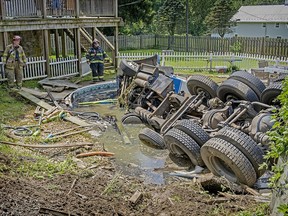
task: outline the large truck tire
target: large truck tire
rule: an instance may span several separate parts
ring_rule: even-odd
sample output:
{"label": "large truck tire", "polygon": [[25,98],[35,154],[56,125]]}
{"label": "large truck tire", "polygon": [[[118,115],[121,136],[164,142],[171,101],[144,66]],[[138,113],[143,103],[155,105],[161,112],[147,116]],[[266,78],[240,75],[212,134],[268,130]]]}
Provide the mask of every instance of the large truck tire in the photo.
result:
{"label": "large truck tire", "polygon": [[201,146],[209,140],[209,136],[205,130],[198,124],[190,120],[186,119],[185,119],[175,123],[177,124],[173,127],[180,130],[186,133],[187,134],[196,141],[199,146]]}
{"label": "large truck tire", "polygon": [[257,179],[256,173],[252,165],[248,159],[237,147],[230,143],[222,139],[218,138],[211,138],[202,146],[201,151],[201,155],[203,160],[205,164],[212,173],[218,176],[222,176],[226,177],[229,181],[244,184],[249,186],[253,186]]}
{"label": "large truck tire", "polygon": [[264,157],[264,153],[262,150],[257,144],[250,136],[239,130],[235,128],[228,127],[224,127],[214,136],[222,139],[232,144],[236,147],[248,158],[255,170],[258,177],[262,176],[265,170],[259,169],[260,165],[264,162],[263,155]]}
{"label": "large truck tire", "polygon": [[139,138],[142,143],[150,147],[160,149],[165,149],[166,147],[163,137],[160,134],[153,130],[149,128],[145,128],[141,130],[138,135]]}
{"label": "large truck tire", "polygon": [[228,101],[232,99],[237,100],[244,100],[253,102],[254,101],[259,101],[259,99],[257,95],[250,87],[243,83],[237,80],[231,79],[227,79],[229,80],[226,80],[218,87],[217,94],[220,99],[224,102]]}
{"label": "large truck tire", "polygon": [[257,94],[258,98],[260,98],[262,93],[266,87],[262,81],[257,77],[245,71],[237,71],[233,73],[232,73],[228,79],[232,79],[240,81],[248,86]]}
{"label": "large truck tire", "polygon": [[261,97],[261,102],[270,105],[278,105],[280,104],[278,100],[277,101],[277,97],[281,94],[282,90],[282,84],[281,82],[277,82],[270,85],[262,92]]}
{"label": "large truck tire", "polygon": [[202,75],[193,75],[189,77],[187,81],[187,87],[191,95],[196,95],[200,93],[201,92],[205,92],[206,97],[209,97],[206,99],[210,99],[213,98],[217,96],[217,91],[218,85],[210,78],[206,76]]}
{"label": "large truck tire", "polygon": [[140,116],[139,116],[135,113],[126,113],[128,114],[124,114],[121,119],[121,122],[124,124],[142,124],[142,120],[141,120]]}
{"label": "large truck tire", "polygon": [[200,147],[189,135],[179,129],[173,128],[167,132],[164,136],[165,144],[166,142],[167,147],[172,154],[175,154],[184,157],[188,157],[191,161],[191,162],[194,166],[198,165],[199,166],[203,166],[204,164],[200,154]]}

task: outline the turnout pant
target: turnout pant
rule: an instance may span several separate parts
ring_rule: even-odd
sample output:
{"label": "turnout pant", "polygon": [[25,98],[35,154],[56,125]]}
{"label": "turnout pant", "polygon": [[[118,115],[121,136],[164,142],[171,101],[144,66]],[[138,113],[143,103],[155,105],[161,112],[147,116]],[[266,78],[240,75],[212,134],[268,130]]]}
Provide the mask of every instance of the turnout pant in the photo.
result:
{"label": "turnout pant", "polygon": [[104,69],[104,63],[90,63],[90,67],[92,71],[93,80],[97,80],[99,77],[99,79],[103,79],[104,75],[103,77]]}
{"label": "turnout pant", "polygon": [[23,67],[22,67],[20,62],[15,62],[14,64],[14,68],[10,68],[10,67],[5,69],[7,79],[8,83],[8,87],[13,88],[14,86],[14,81],[16,78],[16,86],[21,88],[22,87],[23,71]]}

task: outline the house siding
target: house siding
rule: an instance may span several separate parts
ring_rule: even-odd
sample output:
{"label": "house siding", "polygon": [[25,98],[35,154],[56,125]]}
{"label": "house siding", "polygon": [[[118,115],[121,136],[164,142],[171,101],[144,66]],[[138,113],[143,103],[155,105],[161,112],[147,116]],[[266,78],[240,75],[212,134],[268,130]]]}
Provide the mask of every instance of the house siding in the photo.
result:
{"label": "house siding", "polygon": [[[227,34],[223,37],[227,38],[232,37],[236,35],[240,37],[264,37],[275,38],[280,37],[286,39],[288,39],[288,23],[279,23],[279,27],[277,29],[276,25],[276,21],[275,23],[266,23],[266,27],[263,27],[263,23],[246,23],[241,22],[236,24],[238,25],[230,29],[234,32],[232,33]],[[210,35],[212,36],[210,37],[220,37],[218,33],[214,33]]]}

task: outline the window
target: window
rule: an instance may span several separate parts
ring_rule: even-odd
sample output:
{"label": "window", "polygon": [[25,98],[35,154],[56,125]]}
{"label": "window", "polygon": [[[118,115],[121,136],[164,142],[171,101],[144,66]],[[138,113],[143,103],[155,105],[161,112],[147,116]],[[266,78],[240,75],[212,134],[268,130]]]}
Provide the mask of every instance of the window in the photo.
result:
{"label": "window", "polygon": [[276,28],[279,28],[279,25],[281,24],[277,23],[276,24]]}
{"label": "window", "polygon": [[267,35],[264,37],[269,38],[269,36]]}
{"label": "window", "polygon": [[261,26],[265,28],[266,27],[266,23],[262,23],[264,24]]}
{"label": "window", "polygon": [[277,36],[277,39],[281,39],[281,36]]}

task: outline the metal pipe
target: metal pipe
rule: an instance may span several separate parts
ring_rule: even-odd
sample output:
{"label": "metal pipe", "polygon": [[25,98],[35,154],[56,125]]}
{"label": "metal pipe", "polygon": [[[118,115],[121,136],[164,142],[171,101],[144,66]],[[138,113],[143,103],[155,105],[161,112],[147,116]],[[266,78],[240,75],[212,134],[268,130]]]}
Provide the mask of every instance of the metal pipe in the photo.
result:
{"label": "metal pipe", "polygon": [[140,79],[136,78],[134,81],[135,84],[139,86],[144,88],[148,86],[149,85],[147,81]]}

